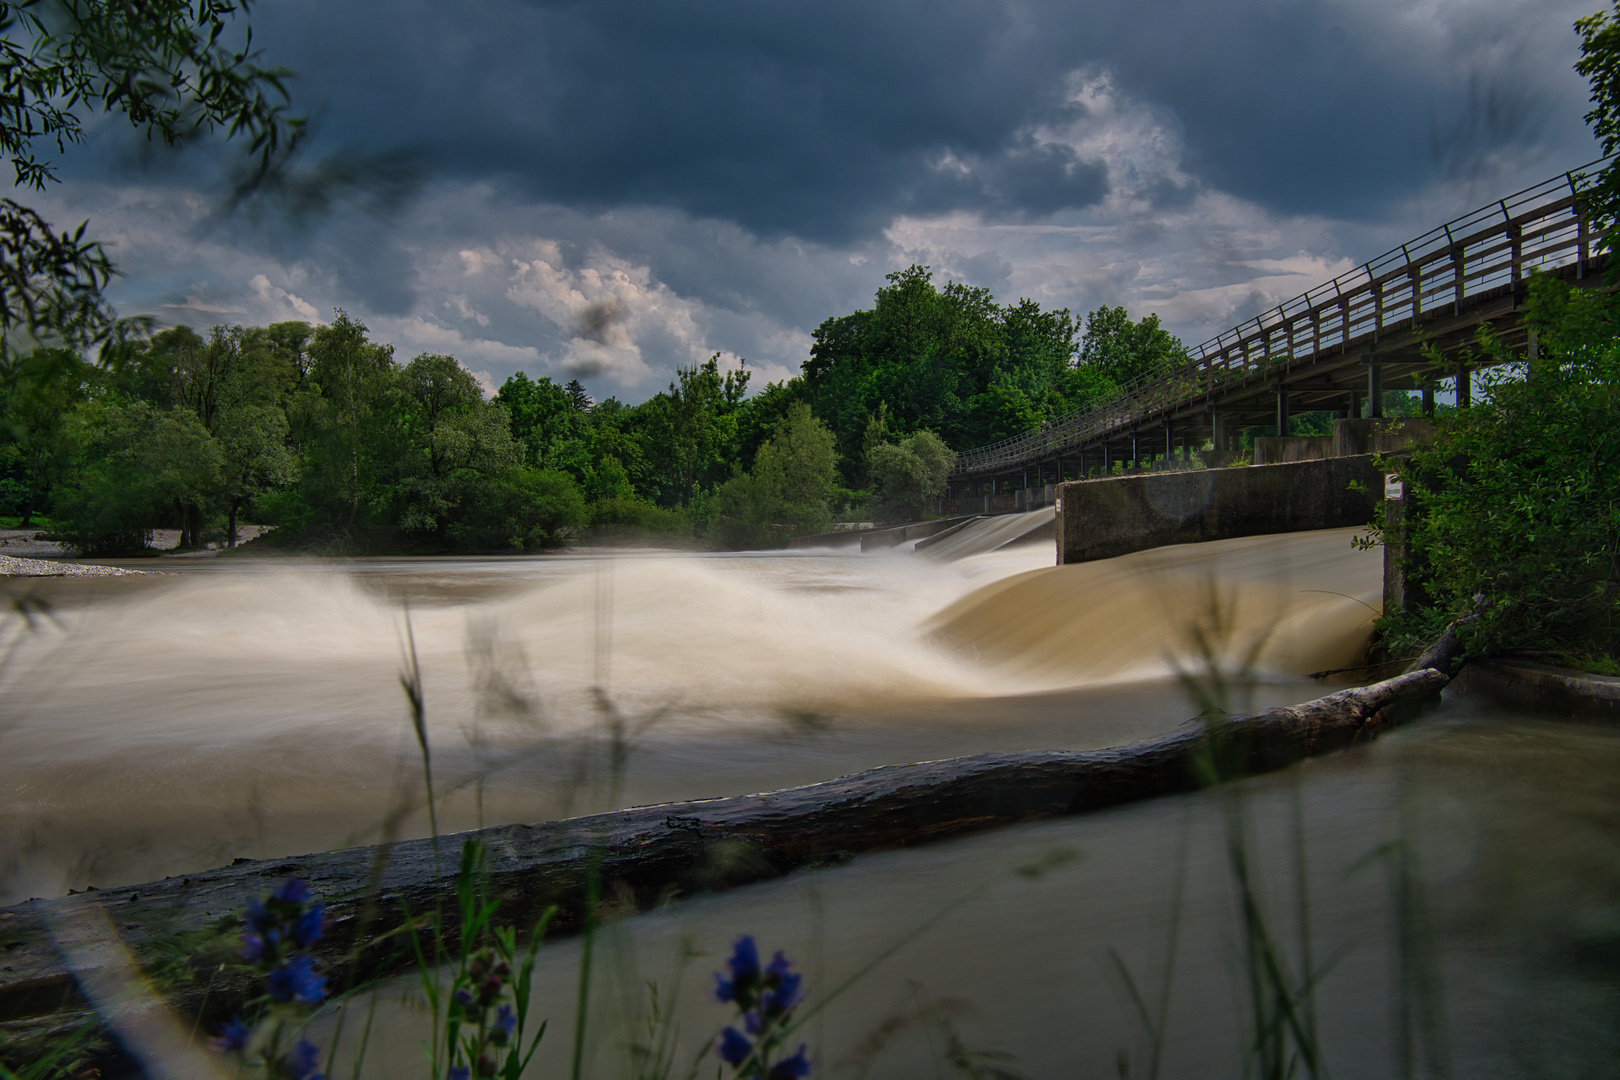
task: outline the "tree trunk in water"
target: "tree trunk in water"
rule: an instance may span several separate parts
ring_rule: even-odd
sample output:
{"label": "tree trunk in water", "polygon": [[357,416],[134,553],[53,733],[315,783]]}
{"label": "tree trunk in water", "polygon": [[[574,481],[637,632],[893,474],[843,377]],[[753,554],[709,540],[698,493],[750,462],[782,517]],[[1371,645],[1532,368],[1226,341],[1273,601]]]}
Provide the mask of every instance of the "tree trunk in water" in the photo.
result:
{"label": "tree trunk in water", "polygon": [[[177,933],[203,929],[290,876],[302,877],[327,904],[329,930],[312,951],[334,989],[409,968],[411,951],[396,940],[385,948],[368,947],[379,935],[408,926],[408,915],[455,909],[457,849],[464,840],[476,839],[487,847],[489,896],[502,900],[495,921],[526,929],[546,906],[556,904],[553,933],[575,933],[583,923],[584,898],[592,892],[642,910],[685,896],[776,878],[799,868],[841,862],[856,853],[905,847],[983,830],[1119,805],[1286,767],[1310,756],[1368,740],[1405,718],[1450,681],[1441,671],[1424,670],[1305,703],[1211,724],[1196,719],[1167,735],[1108,750],[1001,753],[878,768],[848,777],[771,793],[642,807],[562,821],[490,828],[457,836],[273,860],[239,860],[230,867],[142,885],[32,901],[0,911],[7,950],[0,982],[0,1037],[59,1030],[89,1014],[78,987],[118,980],[108,973],[131,955],[159,957]],[[225,940],[220,954],[194,956],[197,977],[168,1003],[208,1028],[256,990],[245,971],[218,965],[235,953],[236,941]],[[170,1006],[150,998],[104,1005],[111,1018],[153,1016]],[[417,930],[427,956],[435,953],[426,928]]]}

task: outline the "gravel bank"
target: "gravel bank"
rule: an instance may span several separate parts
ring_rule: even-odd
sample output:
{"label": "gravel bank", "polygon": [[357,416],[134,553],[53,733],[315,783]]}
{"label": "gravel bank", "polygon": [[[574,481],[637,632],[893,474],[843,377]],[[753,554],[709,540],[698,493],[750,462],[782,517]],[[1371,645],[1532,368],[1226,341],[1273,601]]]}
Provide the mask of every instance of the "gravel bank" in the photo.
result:
{"label": "gravel bank", "polygon": [[146,575],[153,572],[90,564],[68,563],[0,555],[0,577],[49,576],[53,577],[70,576],[84,576],[101,577]]}

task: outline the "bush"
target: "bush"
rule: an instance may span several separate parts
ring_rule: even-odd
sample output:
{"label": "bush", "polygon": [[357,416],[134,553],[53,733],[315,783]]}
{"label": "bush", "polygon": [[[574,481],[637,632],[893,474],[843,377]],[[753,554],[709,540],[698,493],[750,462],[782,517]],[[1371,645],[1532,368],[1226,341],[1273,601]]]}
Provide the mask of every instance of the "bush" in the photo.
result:
{"label": "bush", "polygon": [[946,479],[954,462],[954,454],[936,434],[923,430],[904,437],[898,444],[885,443],[874,446],[868,456],[868,466],[879,491],[873,506],[874,515],[880,520],[889,521],[917,520],[927,513],[931,501],[944,493]]}
{"label": "bush", "polygon": [[450,527],[450,534],[457,547],[467,550],[514,549],[521,551],[563,546],[587,521],[585,501],[572,477],[557,470],[517,466],[476,484],[462,519]]}
{"label": "bush", "polygon": [[1532,281],[1526,318],[1539,340],[1539,356],[1512,355],[1500,342],[1486,337],[1481,344],[1492,360],[1514,362],[1487,375],[1479,404],[1444,415],[1437,421],[1435,446],[1415,452],[1398,468],[1408,481],[1406,574],[1424,600],[1421,608],[1391,616],[1386,623],[1394,648],[1411,647],[1449,621],[1474,610],[1480,595],[1479,619],[1463,631],[1471,654],[1480,655],[1512,647],[1562,650],[1581,657],[1616,653],[1620,590],[1620,364],[1615,301],[1538,277]]}

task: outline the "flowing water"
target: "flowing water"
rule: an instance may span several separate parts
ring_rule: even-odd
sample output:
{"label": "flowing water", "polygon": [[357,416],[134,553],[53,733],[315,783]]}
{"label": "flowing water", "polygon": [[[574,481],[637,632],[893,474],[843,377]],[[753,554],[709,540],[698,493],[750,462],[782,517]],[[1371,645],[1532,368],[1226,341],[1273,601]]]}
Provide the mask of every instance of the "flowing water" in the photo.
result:
{"label": "flowing water", "polygon": [[[1163,549],[1081,566],[1052,567],[1049,541],[942,560],[893,552],[702,556],[621,552],[507,560],[213,561],[160,577],[9,582],[54,612],[30,632],[14,617],[0,640],[0,887],[7,901],[427,831],[419,757],[399,683],[414,651],[425,692],[441,830],[788,786],[884,764],[992,750],[1115,745],[1172,728],[1193,712],[1176,674],[1214,663],[1257,673],[1244,707],[1307,699],[1326,689],[1306,674],[1351,666],[1365,646],[1380,592],[1382,553],[1354,551],[1349,529]],[[1150,1048],[1120,966],[1149,1000],[1168,995],[1162,1076],[1242,1076],[1241,975],[1228,853],[1235,829],[1255,851],[1280,936],[1333,966],[1322,982],[1318,1021],[1337,1076],[1400,1076],[1403,1055],[1462,1076],[1580,1076],[1614,1054],[1620,919],[1616,802],[1620,745],[1610,734],[1450,702],[1433,718],[1368,747],[1228,789],[890,854],[682,905],[614,927],[591,1041],[594,1076],[629,1075],[615,1063],[648,978],[672,991],[683,942],[705,954],[688,964],[678,1016],[694,1051],[724,1017],[703,991],[733,936],[746,931],[799,959],[823,998],[884,949],[901,947],[805,1027],[825,1075],[948,1076],[952,1030],[967,1049],[1008,1052],[1032,1076],[1147,1076]],[[366,1071],[385,1077],[419,1072],[410,1015],[389,1007]],[[566,1033],[577,944],[548,945],[537,1007]],[[556,1074],[568,1039],[550,1037],[540,1076]],[[629,757],[611,770],[606,732],[618,729]]]}

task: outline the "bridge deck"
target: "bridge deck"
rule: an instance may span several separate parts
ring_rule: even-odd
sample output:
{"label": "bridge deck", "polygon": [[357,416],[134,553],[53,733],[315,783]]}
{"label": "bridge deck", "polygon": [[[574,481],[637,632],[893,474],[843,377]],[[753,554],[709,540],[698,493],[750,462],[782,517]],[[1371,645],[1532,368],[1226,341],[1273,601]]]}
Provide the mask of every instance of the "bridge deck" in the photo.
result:
{"label": "bridge deck", "polygon": [[1527,344],[1520,311],[1531,272],[1554,273],[1582,287],[1599,286],[1605,258],[1581,198],[1586,182],[1611,160],[1601,159],[1451,221],[1196,347],[1190,363],[1156,379],[1129,385],[1104,405],[1072,414],[1049,428],[960,453],[951,477],[958,479],[1043,470],[1054,463],[1061,479],[1065,457],[1079,464],[1088,450],[1096,454],[1150,434],[1159,447],[1213,437],[1217,446],[1242,427],[1273,422],[1279,413],[1354,409],[1356,400],[1376,389],[1423,389],[1443,374],[1423,355],[1430,347],[1454,358],[1486,324],[1516,348]]}

